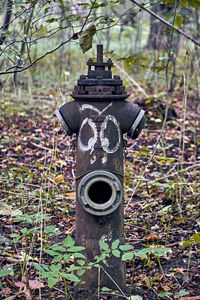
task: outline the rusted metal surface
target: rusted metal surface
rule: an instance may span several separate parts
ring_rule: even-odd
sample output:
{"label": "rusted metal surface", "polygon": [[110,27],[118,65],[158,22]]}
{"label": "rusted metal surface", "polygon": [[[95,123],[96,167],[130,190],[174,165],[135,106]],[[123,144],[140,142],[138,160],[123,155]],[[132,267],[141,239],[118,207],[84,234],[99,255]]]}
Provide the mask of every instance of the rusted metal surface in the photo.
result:
{"label": "rusted metal surface", "polygon": [[77,178],[78,178],[88,173],[99,169],[109,171],[123,176],[123,159],[120,159],[123,155],[122,131],[120,127],[119,112],[122,105],[121,101],[116,103],[110,102],[107,103],[103,102],[96,102],[91,105],[79,102],[80,122],[80,127],[77,138],[77,142],[76,161],[80,163],[77,164],[76,173]]}
{"label": "rusted metal surface", "polygon": [[103,49],[102,45],[97,45],[97,61],[95,62],[90,58],[87,63],[88,67],[88,75],[81,75],[79,80],[78,80],[73,92],[71,96],[76,100],[85,101],[98,101],[98,99],[105,101],[119,101],[123,100],[128,97],[128,95],[125,90],[123,83],[120,77],[116,75],[112,78],[112,73],[111,68],[113,65],[111,58],[106,61],[108,62],[103,62]]}
{"label": "rusted metal surface", "polygon": [[[87,258],[88,262],[94,261],[94,257],[100,253],[99,240],[103,240],[111,245],[114,240],[119,239],[122,245],[124,242],[124,215],[123,200],[119,207],[111,214],[104,216],[96,216],[88,213],[82,206],[79,201],[77,201],[76,210],[76,245],[84,245],[86,249],[84,254]],[[114,257],[103,264],[103,266],[108,274],[109,274],[116,283],[114,283],[102,270],[99,279],[98,272],[97,267],[85,272],[82,278],[86,283],[83,285],[77,287],[77,292],[84,290],[90,290],[90,292],[94,292],[98,288],[99,280],[102,280],[100,285],[101,287],[105,286],[113,290],[117,290],[117,284],[123,291],[125,288],[126,281],[125,263],[118,258]],[[80,182],[80,178],[77,182],[77,189]]]}
{"label": "rusted metal surface", "polygon": [[[77,133],[77,144],[76,159],[77,163],[76,172],[76,177],[78,178],[90,172],[100,169],[109,171],[123,176],[123,133],[129,132],[141,109],[137,105],[124,101],[119,101],[115,102],[111,101],[107,102],[101,101],[90,103],[78,101],[73,101],[63,105],[59,110],[65,122],[73,133]],[[139,122],[143,124],[144,118]],[[136,130],[134,138],[138,135]],[[142,126],[138,126],[139,130]]]}
{"label": "rusted metal surface", "polygon": [[[110,244],[118,238],[124,244],[124,222],[123,199],[123,134],[126,133],[132,138],[136,138],[143,127],[145,122],[144,113],[138,106],[125,100],[128,95],[119,76],[112,77],[112,73],[111,68],[113,64],[110,59],[103,63],[103,49],[102,45],[98,45],[97,50],[97,61],[88,60],[88,75],[81,75],[73,91],[72,96],[75,100],[65,104],[58,109],[56,114],[64,128],[69,135],[76,133],[76,187],[77,193],[76,216],[76,244],[81,245],[86,247],[85,254],[88,262],[93,261],[95,256],[100,253],[99,244],[100,239]],[[125,288],[125,264],[119,258],[113,257],[108,261],[104,263],[105,271],[112,277],[112,281],[105,273],[101,279],[101,286],[106,286],[112,289],[116,289],[115,281],[123,291]],[[100,283],[97,269],[93,268],[83,274],[83,280],[86,282],[84,286],[78,286],[77,291],[85,289],[89,291],[95,290]],[[75,299],[79,299],[77,295]]]}
{"label": "rusted metal surface", "polygon": [[[79,107],[76,101],[74,101],[66,103],[59,108],[59,110],[56,110],[55,114],[58,118],[68,135],[72,135],[73,133],[77,133],[78,135],[79,127],[79,120],[80,118]],[[65,123],[64,127],[63,124],[63,123]]]}

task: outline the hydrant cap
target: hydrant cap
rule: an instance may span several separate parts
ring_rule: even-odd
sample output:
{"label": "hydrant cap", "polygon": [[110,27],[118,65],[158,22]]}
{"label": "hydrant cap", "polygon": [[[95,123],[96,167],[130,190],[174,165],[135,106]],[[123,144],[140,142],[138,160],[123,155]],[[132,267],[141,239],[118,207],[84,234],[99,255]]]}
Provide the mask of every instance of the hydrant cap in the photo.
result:
{"label": "hydrant cap", "polygon": [[100,99],[102,101],[115,101],[124,100],[129,96],[125,90],[125,86],[123,86],[123,82],[119,76],[112,77],[112,73],[111,68],[113,65],[111,58],[106,61],[108,62],[103,62],[103,45],[97,45],[97,59],[98,60],[94,61],[90,58],[87,63],[88,67],[88,75],[81,75],[79,81],[78,79],[77,84],[74,88],[73,92],[71,96],[75,99],[84,101],[87,100],[92,101],[96,101]]}

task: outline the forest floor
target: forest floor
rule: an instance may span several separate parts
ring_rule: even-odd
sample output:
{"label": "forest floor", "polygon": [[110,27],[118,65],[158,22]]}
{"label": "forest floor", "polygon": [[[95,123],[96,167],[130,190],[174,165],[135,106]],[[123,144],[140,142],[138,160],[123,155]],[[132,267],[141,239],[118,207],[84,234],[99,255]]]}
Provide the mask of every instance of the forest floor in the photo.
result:
{"label": "forest floor", "polygon": [[[127,287],[132,286],[132,295],[140,295],[144,299],[200,299],[200,135],[200,106],[192,97],[183,105],[183,94],[179,93],[173,97],[173,108],[175,112],[168,118],[166,126],[158,145],[156,153],[152,156],[156,142],[160,134],[164,107],[155,101],[145,105],[145,99],[137,99],[147,112],[147,125],[136,141],[127,140],[125,153],[125,230],[127,243],[131,244],[134,251],[150,249],[147,256],[136,256],[126,262],[127,272]],[[0,109],[0,209],[0,274],[2,285],[0,292],[0,299],[39,299],[39,294],[41,299],[73,299],[65,290],[64,286],[73,292],[72,281],[60,279],[52,288],[48,287],[46,278],[39,278],[39,272],[33,266],[33,262],[51,265],[51,255],[40,250],[59,243],[69,234],[75,238],[75,211],[76,207],[74,174],[75,166],[74,150],[75,146],[75,137],[69,138],[53,117],[53,112],[58,105],[56,92],[49,91],[45,94],[21,95],[19,104],[19,95],[10,99],[10,93],[1,96]],[[103,290],[100,295],[89,299],[110,299]],[[13,271],[9,275],[1,272],[9,268]],[[72,258],[69,265],[73,264]],[[163,248],[168,250],[162,252]]]}

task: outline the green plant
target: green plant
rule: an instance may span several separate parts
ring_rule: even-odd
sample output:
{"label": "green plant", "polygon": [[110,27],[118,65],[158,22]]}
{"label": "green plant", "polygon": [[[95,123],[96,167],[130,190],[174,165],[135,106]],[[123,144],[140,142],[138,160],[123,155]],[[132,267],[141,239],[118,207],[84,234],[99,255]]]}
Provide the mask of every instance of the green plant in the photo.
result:
{"label": "green plant", "polygon": [[145,259],[145,264],[147,264],[150,268],[151,264],[151,260],[153,257],[157,259],[159,267],[162,273],[163,273],[162,267],[161,264],[160,257],[165,256],[169,253],[171,253],[171,248],[168,247],[168,248],[157,245],[157,246],[145,248],[138,251],[133,251],[133,246],[129,244],[121,245],[120,246],[120,241],[121,240],[117,239],[109,247],[109,244],[104,241],[99,240],[100,249],[103,250],[100,255],[96,256],[94,262],[91,262],[87,265],[90,267],[96,267],[101,268],[105,271],[101,263],[103,261],[106,259],[109,259],[112,255],[118,258],[120,258],[120,256],[123,261],[128,261],[132,260],[133,262],[133,269],[131,282],[130,289],[130,296],[131,294],[131,290],[133,282],[134,274],[134,261],[136,257],[141,257],[139,258]]}
{"label": "green plant", "polygon": [[[4,277],[12,273],[14,271],[11,269],[4,269],[0,270],[0,278],[3,277]],[[2,283],[0,279],[0,288],[2,288]]]}
{"label": "green plant", "polygon": [[62,264],[54,264],[50,266],[50,267],[44,264],[40,265],[34,264],[35,269],[41,272],[41,278],[47,278],[49,287],[53,287],[59,280],[59,278],[61,278],[69,280],[75,283],[77,283],[81,280],[78,277],[73,274],[71,274],[71,271],[74,271],[74,268],[76,271],[76,268],[69,267],[67,271],[63,272],[62,267],[63,267]]}
{"label": "green plant", "polygon": [[189,255],[188,264],[187,268],[189,272],[190,263],[191,263],[192,247],[193,246],[197,244],[200,244],[200,232],[196,232],[198,233],[193,234],[190,239],[186,241],[182,241],[181,243],[184,248],[186,248],[188,245],[190,248]]}
{"label": "green plant", "polygon": [[[47,249],[44,249],[44,252],[52,257],[52,263],[57,263],[59,264],[54,264],[50,266],[50,267],[44,264],[38,265],[40,264],[34,264],[35,269],[41,272],[41,278],[47,278],[49,287],[53,287],[59,280],[61,278],[69,280],[75,283],[80,282],[80,279],[75,275],[71,273],[75,271],[77,275],[80,276],[84,273],[87,267],[83,266],[85,265],[85,256],[81,253],[85,248],[81,246],[75,246],[75,242],[69,234],[63,241],[60,245],[58,244],[54,244]],[[76,259],[77,266],[71,265],[70,267],[70,260]]]}
{"label": "green plant", "polygon": [[198,233],[193,234],[189,240],[185,241],[184,241],[181,243],[184,248],[186,248],[188,246],[192,246],[196,244],[200,244],[200,232],[196,232]]}

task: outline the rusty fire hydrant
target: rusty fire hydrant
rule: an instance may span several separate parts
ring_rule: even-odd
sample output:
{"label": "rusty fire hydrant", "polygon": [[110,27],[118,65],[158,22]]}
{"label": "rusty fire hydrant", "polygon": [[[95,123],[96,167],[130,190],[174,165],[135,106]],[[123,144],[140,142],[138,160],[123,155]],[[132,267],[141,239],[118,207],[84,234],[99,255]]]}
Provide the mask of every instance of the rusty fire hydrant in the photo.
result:
{"label": "rusty fire hydrant", "polygon": [[[110,244],[118,238],[124,244],[124,221],[123,198],[123,134],[125,133],[133,139],[137,138],[145,123],[144,111],[134,104],[125,100],[128,96],[123,85],[122,81],[119,76],[112,77],[111,67],[113,66],[112,60],[108,58],[107,62],[103,62],[103,45],[97,45],[97,61],[88,60],[88,75],[81,75],[71,96],[76,100],[63,104],[55,113],[60,122],[68,135],[76,134],[76,196],[77,200],[76,205],[76,245],[80,245],[86,248],[85,252],[88,262],[94,260],[94,257],[100,253],[99,244],[99,240],[103,240]],[[115,290],[117,289],[117,284],[123,291],[125,288],[125,263],[119,258],[113,257],[105,263],[106,274],[99,278],[97,267],[84,273],[83,278],[86,284],[79,287],[80,290],[85,289],[92,291],[96,289],[99,284]]]}

